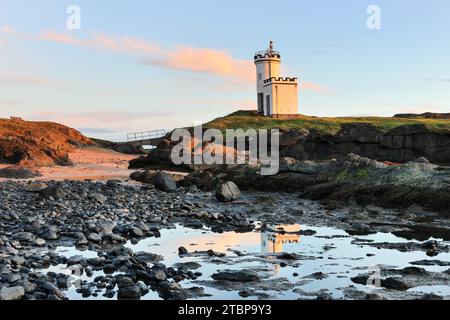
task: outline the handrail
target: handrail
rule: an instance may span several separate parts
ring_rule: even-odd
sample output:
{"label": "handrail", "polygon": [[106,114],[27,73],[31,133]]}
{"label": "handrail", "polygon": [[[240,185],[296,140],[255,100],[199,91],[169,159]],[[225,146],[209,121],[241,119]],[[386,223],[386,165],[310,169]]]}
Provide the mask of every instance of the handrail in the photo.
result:
{"label": "handrail", "polygon": [[255,56],[259,56],[259,55],[263,56],[268,55],[275,55],[280,56],[280,52],[276,51],[270,51],[266,50],[264,51],[259,51],[255,53]]}
{"label": "handrail", "polygon": [[159,129],[161,130],[156,130],[143,132],[129,133],[127,135],[127,142],[134,142],[160,138],[164,137],[167,133],[167,131],[163,129]]}

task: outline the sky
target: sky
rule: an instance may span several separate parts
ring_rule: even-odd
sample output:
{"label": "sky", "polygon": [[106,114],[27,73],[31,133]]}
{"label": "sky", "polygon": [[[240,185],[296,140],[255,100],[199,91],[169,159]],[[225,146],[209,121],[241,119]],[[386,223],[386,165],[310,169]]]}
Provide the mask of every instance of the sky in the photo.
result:
{"label": "sky", "polygon": [[[156,0],[0,0],[0,117],[21,116],[27,120],[44,120],[60,122],[75,128],[90,136],[120,141],[126,138],[125,133],[190,126],[243,109],[256,109],[256,72],[253,63],[254,52],[266,49],[271,38],[282,55],[282,72],[284,76],[297,76],[300,82],[299,113],[316,116],[391,116],[397,113],[414,112],[450,112],[450,1],[446,0],[280,0],[276,1]],[[372,15],[366,11],[371,4],[380,8],[380,29],[368,29],[367,22]],[[67,24],[75,16],[66,9],[74,5],[80,9],[80,28],[68,29]]]}

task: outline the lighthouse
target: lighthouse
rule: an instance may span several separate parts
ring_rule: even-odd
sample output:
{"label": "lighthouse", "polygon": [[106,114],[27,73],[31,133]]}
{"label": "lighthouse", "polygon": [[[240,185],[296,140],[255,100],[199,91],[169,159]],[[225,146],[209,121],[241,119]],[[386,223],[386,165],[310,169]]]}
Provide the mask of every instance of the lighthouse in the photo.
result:
{"label": "lighthouse", "polygon": [[280,77],[281,56],[279,52],[275,51],[273,41],[270,41],[269,48],[264,51],[255,52],[254,61],[256,66],[257,78],[257,99],[258,113],[265,116],[269,116],[275,118],[294,118],[298,113],[298,78],[294,77]]}

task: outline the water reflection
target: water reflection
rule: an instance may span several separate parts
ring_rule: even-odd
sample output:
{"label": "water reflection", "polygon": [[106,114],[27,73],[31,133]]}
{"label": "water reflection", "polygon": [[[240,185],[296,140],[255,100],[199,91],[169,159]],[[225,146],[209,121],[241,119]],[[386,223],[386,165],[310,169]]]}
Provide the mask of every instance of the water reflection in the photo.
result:
{"label": "water reflection", "polygon": [[279,253],[284,252],[284,245],[290,243],[300,243],[300,234],[301,226],[297,224],[292,225],[272,225],[268,226],[268,231],[261,233],[261,249],[262,253]]}

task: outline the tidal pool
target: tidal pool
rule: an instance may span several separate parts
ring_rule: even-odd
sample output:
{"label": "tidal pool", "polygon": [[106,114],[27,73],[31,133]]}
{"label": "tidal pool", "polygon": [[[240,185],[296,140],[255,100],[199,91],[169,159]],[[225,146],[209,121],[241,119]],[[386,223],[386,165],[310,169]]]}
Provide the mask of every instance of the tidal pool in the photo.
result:
{"label": "tidal pool", "polygon": [[[371,242],[407,243],[412,241],[385,233],[379,233],[363,236],[351,236],[343,230],[326,227],[317,227],[304,225],[270,226],[261,232],[258,224],[256,231],[244,233],[229,232],[215,233],[208,229],[191,229],[178,225],[174,228],[160,230],[161,237],[145,239],[136,244],[128,242],[125,246],[136,252],[145,251],[165,257],[162,263],[169,267],[177,263],[196,262],[202,266],[193,271],[203,273],[195,280],[185,280],[180,283],[183,288],[192,287],[203,287],[205,294],[211,295],[201,299],[244,299],[239,293],[240,289],[232,288],[218,288],[210,277],[217,271],[251,269],[262,275],[264,281],[273,280],[273,287],[257,288],[253,290],[258,294],[245,299],[314,299],[321,293],[327,293],[335,299],[345,299],[348,289],[370,293],[387,293],[386,289],[352,283],[351,278],[363,273],[374,272],[381,266],[389,266],[399,269],[412,266],[411,262],[421,260],[432,260],[450,261],[450,253],[442,253],[430,259],[423,251],[402,252],[394,249],[381,249],[367,245]],[[432,293],[450,296],[449,286],[424,286],[411,289],[404,294],[415,293]],[[98,253],[91,251],[80,251],[72,247],[57,247],[56,253],[68,257],[80,255],[86,258],[96,257]],[[227,255],[222,258],[212,259],[203,255],[191,255],[180,257],[177,250],[182,245],[190,252],[211,250]],[[300,260],[286,264],[278,261],[274,254],[283,252],[301,255]],[[65,265],[57,265],[41,272],[72,273]],[[76,285],[65,291],[69,299],[84,299],[76,290]],[[90,282],[97,276],[104,275],[103,271],[96,271],[89,278],[86,274],[72,279]],[[449,267],[433,266],[420,266],[428,271],[444,272]],[[151,300],[161,299],[156,292],[151,291],[141,299]],[[91,296],[86,299],[107,299],[101,295],[105,291],[99,290],[97,297]],[[301,235],[300,230],[308,230],[307,235]]]}

